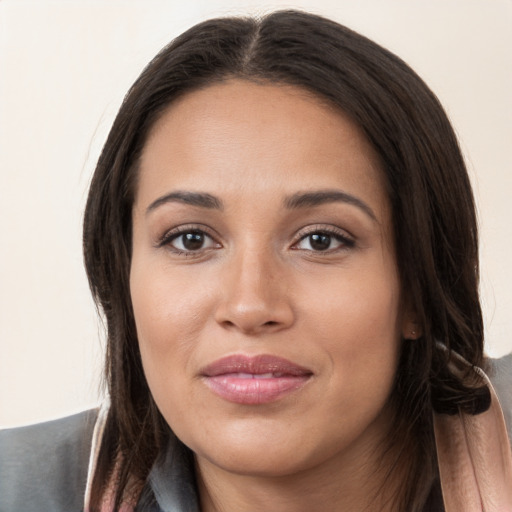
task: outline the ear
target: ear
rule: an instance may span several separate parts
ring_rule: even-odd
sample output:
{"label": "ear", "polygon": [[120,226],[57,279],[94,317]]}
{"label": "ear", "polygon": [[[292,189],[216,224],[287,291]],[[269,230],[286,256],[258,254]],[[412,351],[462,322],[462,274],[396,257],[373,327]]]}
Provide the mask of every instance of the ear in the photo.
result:
{"label": "ear", "polygon": [[421,337],[422,336],[422,332],[420,327],[418,323],[414,321],[412,321],[403,326],[402,331],[402,335],[403,339],[410,340],[415,340]]}
{"label": "ear", "polygon": [[421,337],[423,333],[422,327],[418,321],[417,318],[416,308],[409,303],[404,306],[402,322],[402,326],[401,330],[402,338],[408,340],[415,340]]}

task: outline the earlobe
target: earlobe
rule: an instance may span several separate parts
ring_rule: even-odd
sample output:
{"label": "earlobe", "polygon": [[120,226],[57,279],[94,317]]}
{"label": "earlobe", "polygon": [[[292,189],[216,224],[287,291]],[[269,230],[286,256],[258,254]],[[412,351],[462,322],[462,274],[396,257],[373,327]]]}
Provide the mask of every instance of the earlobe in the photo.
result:
{"label": "earlobe", "polygon": [[414,320],[407,320],[404,324],[402,331],[402,335],[403,339],[410,340],[416,340],[422,336],[422,331],[420,325]]}
{"label": "earlobe", "polygon": [[421,325],[418,321],[418,317],[416,309],[409,300],[404,305],[402,321],[402,338],[406,340],[416,340],[420,338],[423,334],[423,330]]}

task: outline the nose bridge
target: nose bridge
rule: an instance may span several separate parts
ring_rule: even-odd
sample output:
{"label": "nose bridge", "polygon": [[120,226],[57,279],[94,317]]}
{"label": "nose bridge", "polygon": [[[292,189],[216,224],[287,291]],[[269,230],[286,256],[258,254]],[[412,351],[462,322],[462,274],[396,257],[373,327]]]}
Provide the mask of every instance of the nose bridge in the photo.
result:
{"label": "nose bridge", "polygon": [[227,268],[227,274],[221,302],[217,311],[217,321],[225,326],[235,327],[245,332],[255,333],[264,330],[274,330],[289,325],[293,320],[293,312],[286,292],[285,275],[280,270],[281,263],[278,256],[268,244],[245,243],[235,250]]}
{"label": "nose bridge", "polygon": [[254,244],[247,244],[238,251],[234,258],[233,265],[233,269],[236,276],[234,292],[242,297],[246,294],[249,299],[252,295],[254,300],[264,302],[270,298],[271,292],[266,282],[270,278],[273,271],[272,267],[275,263],[271,254],[267,247],[259,247]]}

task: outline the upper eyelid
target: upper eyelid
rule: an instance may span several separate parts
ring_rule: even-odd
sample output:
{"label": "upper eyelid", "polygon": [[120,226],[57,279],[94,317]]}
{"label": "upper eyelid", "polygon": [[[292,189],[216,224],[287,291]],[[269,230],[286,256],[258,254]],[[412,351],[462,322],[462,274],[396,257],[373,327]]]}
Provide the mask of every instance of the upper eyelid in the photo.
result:
{"label": "upper eyelid", "polygon": [[338,235],[345,238],[349,239],[354,240],[355,238],[350,232],[345,229],[332,225],[319,224],[315,225],[306,226],[298,230],[295,237],[296,241],[298,241],[305,237],[318,232],[323,233],[334,235]]}

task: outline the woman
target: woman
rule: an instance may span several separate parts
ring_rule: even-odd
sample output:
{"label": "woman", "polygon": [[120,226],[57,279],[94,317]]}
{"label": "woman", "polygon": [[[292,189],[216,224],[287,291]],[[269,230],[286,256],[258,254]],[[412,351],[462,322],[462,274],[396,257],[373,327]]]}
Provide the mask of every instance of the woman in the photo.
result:
{"label": "woman", "polygon": [[[478,298],[478,247],[474,205],[468,177],[453,130],[435,96],[404,62],[365,38],[324,18],[292,11],[272,14],[260,20],[229,18],[208,21],[190,29],[154,58],[126,96],[102,153],[91,186],[84,221],[84,255],[91,288],[106,317],[108,330],[107,369],[110,407],[78,419],[80,435],[67,426],[77,468],[66,472],[86,484],[86,510],[398,510],[402,511],[509,510],[512,505],[512,468],[501,409],[486,377],[477,367],[485,367],[481,313]],[[87,448],[94,423],[91,455]]]}

